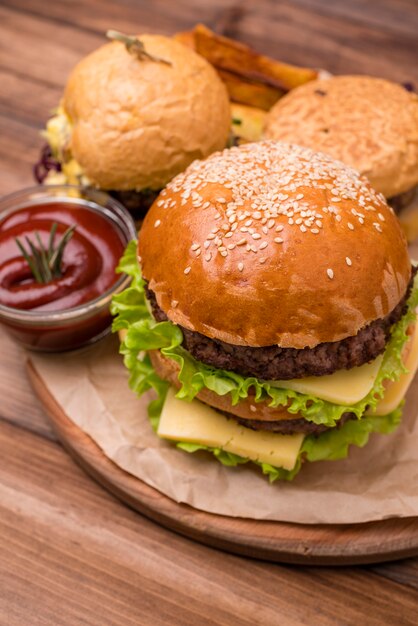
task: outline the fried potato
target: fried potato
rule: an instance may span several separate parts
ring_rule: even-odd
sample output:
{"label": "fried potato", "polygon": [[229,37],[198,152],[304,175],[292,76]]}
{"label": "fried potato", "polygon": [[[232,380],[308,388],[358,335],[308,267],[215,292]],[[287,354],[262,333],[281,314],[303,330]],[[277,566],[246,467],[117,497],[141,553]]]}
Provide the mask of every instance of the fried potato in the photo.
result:
{"label": "fried potato", "polygon": [[317,77],[317,71],[307,68],[298,67],[286,64],[257,53],[246,45],[215,33],[202,24],[198,24],[194,30],[195,49],[217,68],[231,71],[249,79],[267,83],[273,86],[287,91]]}
{"label": "fried potato", "polygon": [[275,88],[262,83],[247,80],[238,75],[228,71],[217,69],[219,76],[225,84],[231,101],[258,108],[268,111],[286,91]]}
{"label": "fried potato", "polygon": [[178,41],[192,48],[214,66],[227,87],[231,101],[266,110],[270,109],[276,101],[288,91],[317,77],[318,71],[311,69],[292,66],[259,54],[246,45],[215,33],[202,24],[198,24],[193,31],[180,32],[175,36]]}

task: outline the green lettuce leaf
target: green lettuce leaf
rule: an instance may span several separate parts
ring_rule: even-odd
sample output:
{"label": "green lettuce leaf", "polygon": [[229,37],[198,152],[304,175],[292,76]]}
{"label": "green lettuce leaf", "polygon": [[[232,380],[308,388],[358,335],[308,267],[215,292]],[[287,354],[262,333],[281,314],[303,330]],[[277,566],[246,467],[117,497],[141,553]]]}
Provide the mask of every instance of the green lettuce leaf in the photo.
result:
{"label": "green lettuce leaf", "polygon": [[269,381],[262,381],[253,377],[245,377],[233,372],[213,368],[195,360],[181,345],[183,337],[180,328],[170,322],[156,322],[150,312],[145,298],[144,283],[137,260],[136,247],[137,243],[133,241],[128,246],[118,269],[132,277],[131,286],[113,299],[112,312],[116,317],[113,326],[114,332],[123,329],[127,332],[121,348],[125,364],[130,372],[130,386],[139,395],[151,388],[158,390],[167,385],[157,377],[144,351],[158,348],[163,355],[175,361],[180,369],[178,377],[181,386],[177,394],[178,398],[190,401],[205,387],[221,396],[229,394],[233,406],[250,394],[255,394],[255,402],[268,402],[270,407],[285,406],[291,414],[299,413],[307,420],[330,427],[334,427],[344,413],[351,412],[360,420],[368,406],[372,411],[377,405],[384,392],[384,380],[396,381],[405,370],[401,357],[402,349],[407,339],[407,328],[416,318],[415,309],[418,305],[418,294],[417,279],[408,301],[408,311],[394,327],[385,351],[380,369],[372,390],[359,402],[349,405],[335,404],[308,394],[303,394],[290,389],[274,387]]}

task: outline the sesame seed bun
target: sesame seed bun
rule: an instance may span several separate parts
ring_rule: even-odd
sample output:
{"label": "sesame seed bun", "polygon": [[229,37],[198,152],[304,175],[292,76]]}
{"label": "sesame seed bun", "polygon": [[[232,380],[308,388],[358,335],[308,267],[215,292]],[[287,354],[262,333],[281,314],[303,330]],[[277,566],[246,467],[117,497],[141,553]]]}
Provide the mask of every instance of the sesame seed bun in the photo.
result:
{"label": "sesame seed bun", "polygon": [[364,76],[338,76],[329,79],[312,81],[291,91],[272,108],[266,119],[264,134],[265,138],[296,143],[316,150],[325,152],[353,167],[368,178],[375,189],[389,198],[409,190],[418,183],[418,96],[405,90],[402,86],[386,80]]}
{"label": "sesame seed bun", "polygon": [[140,58],[129,53],[123,43],[115,42],[104,45],[81,61],[72,72],[65,90],[63,106],[73,125],[69,147],[74,157],[82,167],[86,176],[95,185],[103,189],[128,190],[159,189],[197,158],[203,158],[215,151],[225,147],[230,129],[230,108],[226,89],[210,64],[196,53],[170,38],[154,35],[138,35],[148,53],[168,61],[171,65]]}
{"label": "sesame seed bun", "polygon": [[171,182],[161,193],[147,215],[139,236],[139,253],[143,274],[160,307],[174,323],[212,338],[236,345],[263,346],[276,345],[299,349],[356,335],[361,328],[391,312],[405,294],[411,275],[411,267],[405,239],[398,222],[382,195],[375,192],[367,181],[354,170],[326,155],[298,146],[271,141],[265,141],[227,150],[195,163]]}

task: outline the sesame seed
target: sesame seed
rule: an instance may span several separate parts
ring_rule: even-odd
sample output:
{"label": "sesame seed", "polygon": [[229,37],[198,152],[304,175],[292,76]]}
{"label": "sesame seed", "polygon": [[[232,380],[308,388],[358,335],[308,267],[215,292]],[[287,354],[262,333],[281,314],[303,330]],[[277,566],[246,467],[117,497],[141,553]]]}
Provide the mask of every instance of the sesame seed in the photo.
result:
{"label": "sesame seed", "polygon": [[259,263],[262,264],[264,264],[266,261],[267,260],[266,257],[263,257],[259,259]]}
{"label": "sesame seed", "polygon": [[154,224],[155,229],[156,228],[161,224],[161,220],[159,219],[157,219]]}
{"label": "sesame seed", "polygon": [[222,257],[226,257],[228,254],[229,253],[225,250],[221,251],[220,250],[220,254]]}
{"label": "sesame seed", "polygon": [[335,218],[337,222],[341,222],[342,218],[341,215],[337,214],[336,213]]}
{"label": "sesame seed", "polygon": [[302,193],[301,193],[296,196],[296,200],[300,200],[304,198],[304,194]]}
{"label": "sesame seed", "polygon": [[254,405],[250,405],[250,409],[252,412],[256,412],[257,410],[257,409]]}
{"label": "sesame seed", "polygon": [[318,234],[320,232],[319,229],[315,228],[312,228],[311,231],[311,233],[316,234]]}
{"label": "sesame seed", "polygon": [[223,204],[225,204],[227,202],[225,198],[221,197],[219,198],[217,198],[217,202]]}
{"label": "sesame seed", "polygon": [[188,275],[191,270],[191,267],[189,266],[185,268],[184,273],[184,274]]}
{"label": "sesame seed", "polygon": [[238,242],[237,243],[236,245],[239,246],[241,246],[247,243],[247,241],[244,237],[244,239],[242,239]]}
{"label": "sesame seed", "polygon": [[346,257],[346,264],[349,266],[353,265],[352,264],[352,262],[350,258],[348,257]]}
{"label": "sesame seed", "polygon": [[300,231],[302,232],[306,232],[307,230],[307,229],[303,224],[301,225],[300,226]]}
{"label": "sesame seed", "polygon": [[274,219],[270,219],[268,222],[267,227],[268,225],[268,229],[270,229],[274,226],[275,222],[275,220]]}
{"label": "sesame seed", "polygon": [[334,197],[330,199],[332,200],[330,201],[335,202],[339,202],[342,200],[338,197]]}
{"label": "sesame seed", "polygon": [[262,213],[261,213],[257,211],[252,214],[253,218],[257,220],[262,218]]}
{"label": "sesame seed", "polygon": [[233,233],[230,231],[231,232],[227,232],[224,236],[225,238],[229,238],[232,237]]}
{"label": "sesame seed", "polygon": [[274,242],[277,243],[283,243],[284,240],[282,238],[278,237],[276,237],[275,239],[274,237]]}
{"label": "sesame seed", "polygon": [[211,233],[207,236],[207,238],[205,239],[210,240],[214,240],[216,236],[215,234]]}
{"label": "sesame seed", "polygon": [[266,236],[268,233],[268,228],[265,226],[262,227],[262,231]]}
{"label": "sesame seed", "polygon": [[205,256],[205,260],[208,261],[210,261],[212,257],[212,255],[209,251]]}
{"label": "sesame seed", "polygon": [[251,224],[253,223],[253,220],[252,219],[248,219],[245,223],[244,225],[248,227],[252,225]]}
{"label": "sesame seed", "polygon": [[281,223],[280,225],[277,226],[275,230],[277,231],[275,232],[279,232],[283,231],[284,227]]}
{"label": "sesame seed", "polygon": [[384,223],[385,219],[384,217],[379,211],[378,216],[379,220],[383,221]]}
{"label": "sesame seed", "polygon": [[252,238],[256,240],[261,239],[261,235],[258,233],[253,233],[251,236]]}
{"label": "sesame seed", "polygon": [[354,227],[352,223],[348,222],[347,225],[350,230],[354,230]]}
{"label": "sesame seed", "polygon": [[198,250],[200,247],[200,245],[196,243],[195,243],[191,246],[191,250],[194,251]]}
{"label": "sesame seed", "polygon": [[198,249],[196,252],[196,257],[199,257],[201,253],[201,249]]}
{"label": "sesame seed", "polygon": [[241,273],[242,272],[244,268],[244,264],[241,262],[239,262],[238,265],[238,269]]}
{"label": "sesame seed", "polygon": [[333,279],[334,275],[334,273],[332,269],[330,268],[327,269],[327,274],[330,279]]}
{"label": "sesame seed", "polygon": [[373,225],[377,231],[381,233],[382,231],[382,229],[379,223],[375,222],[374,221]]}
{"label": "sesame seed", "polygon": [[288,224],[291,225],[295,224],[294,223],[294,222],[293,218],[289,218],[288,220]]}
{"label": "sesame seed", "polygon": [[210,241],[205,241],[204,244],[203,243],[205,249],[208,249],[210,245]]}
{"label": "sesame seed", "polygon": [[263,250],[264,249],[268,246],[268,242],[263,242],[261,245],[260,243],[259,250]]}
{"label": "sesame seed", "polygon": [[229,250],[233,250],[236,246],[237,245],[232,243],[227,246],[227,247]]}
{"label": "sesame seed", "polygon": [[176,300],[172,300],[171,302],[171,306],[172,308],[176,308],[178,305],[178,301]]}

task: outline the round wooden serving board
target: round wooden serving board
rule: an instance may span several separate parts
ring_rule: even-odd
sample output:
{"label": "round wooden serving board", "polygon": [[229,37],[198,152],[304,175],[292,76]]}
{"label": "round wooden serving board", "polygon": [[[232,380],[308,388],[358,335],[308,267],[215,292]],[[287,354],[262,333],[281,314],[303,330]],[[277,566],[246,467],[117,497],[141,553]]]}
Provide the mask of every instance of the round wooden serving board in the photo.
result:
{"label": "round wooden serving board", "polygon": [[30,361],[28,367],[29,375],[35,391],[40,399],[62,444],[81,467],[99,483],[123,502],[154,521],[172,530],[202,543],[237,554],[265,560],[308,565],[346,565],[374,563],[418,555],[418,518],[398,518],[362,524],[332,525],[307,525],[227,517],[204,512],[183,504],[179,504],[118,467],[106,457],[96,443],[69,419],[49,392]]}

